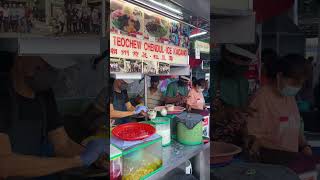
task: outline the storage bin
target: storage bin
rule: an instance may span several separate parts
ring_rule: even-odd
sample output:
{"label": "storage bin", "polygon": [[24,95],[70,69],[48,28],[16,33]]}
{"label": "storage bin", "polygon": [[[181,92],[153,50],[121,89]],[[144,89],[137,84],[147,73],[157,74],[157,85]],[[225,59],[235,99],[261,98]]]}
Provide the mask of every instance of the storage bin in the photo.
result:
{"label": "storage bin", "polygon": [[159,171],[162,167],[162,138],[159,134],[154,134],[154,135],[146,139],[138,141],[126,141],[120,140],[114,137],[111,138],[111,143],[116,147],[121,150],[122,154],[123,171],[122,180],[139,180],[144,179],[150,176]]}

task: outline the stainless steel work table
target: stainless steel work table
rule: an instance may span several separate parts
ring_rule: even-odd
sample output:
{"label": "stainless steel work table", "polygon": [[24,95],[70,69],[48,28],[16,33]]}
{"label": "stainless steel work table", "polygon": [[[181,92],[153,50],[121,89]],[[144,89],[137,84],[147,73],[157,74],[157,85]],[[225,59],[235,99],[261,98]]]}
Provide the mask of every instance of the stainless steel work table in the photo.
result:
{"label": "stainless steel work table", "polygon": [[203,144],[201,145],[189,146],[183,145],[173,140],[171,144],[172,145],[166,146],[168,147],[163,147],[163,166],[161,170],[155,174],[147,178],[149,180],[154,180],[163,178],[165,175],[182,164],[188,160],[190,160],[192,164],[193,171],[193,175],[200,180],[209,180],[210,178],[210,165],[209,161],[210,157],[210,143]]}

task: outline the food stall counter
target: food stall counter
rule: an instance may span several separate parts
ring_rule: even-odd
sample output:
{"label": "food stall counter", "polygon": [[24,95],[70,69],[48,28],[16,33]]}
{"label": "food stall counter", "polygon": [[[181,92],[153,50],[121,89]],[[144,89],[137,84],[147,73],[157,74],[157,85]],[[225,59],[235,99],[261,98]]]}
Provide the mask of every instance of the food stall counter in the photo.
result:
{"label": "food stall counter", "polygon": [[193,167],[193,175],[199,179],[200,180],[210,179],[209,165],[210,153],[210,143],[193,146],[191,146],[183,145],[174,140],[173,140],[171,144],[171,145],[162,148],[163,156],[163,165],[162,170],[158,172],[147,178],[149,180],[157,179],[161,179],[163,177],[168,173],[179,166],[183,163],[190,159],[192,163]]}

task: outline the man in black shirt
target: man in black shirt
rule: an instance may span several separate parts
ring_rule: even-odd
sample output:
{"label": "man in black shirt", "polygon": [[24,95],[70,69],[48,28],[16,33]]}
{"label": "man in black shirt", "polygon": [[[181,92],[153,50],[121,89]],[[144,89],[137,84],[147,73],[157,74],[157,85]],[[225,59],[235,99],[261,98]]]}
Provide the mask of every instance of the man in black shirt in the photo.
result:
{"label": "man in black shirt", "polygon": [[147,112],[147,107],[138,105],[137,107],[133,106],[129,100],[129,97],[127,92],[128,86],[129,84],[133,83],[133,80],[125,79],[127,80],[121,79],[115,79],[113,83],[112,88],[110,92],[110,118],[112,119],[116,119],[116,123],[114,124],[122,124],[127,123],[133,121],[128,117],[139,114],[143,112]]}
{"label": "man in black shirt", "polygon": [[[43,59],[39,57],[19,57],[1,54],[1,56],[14,60],[13,65],[6,79],[1,81],[0,108],[0,179],[16,177],[29,178],[44,176],[72,168],[84,166],[88,166],[95,162],[102,154],[106,153],[107,145],[106,140],[99,139],[89,142],[85,148],[72,141],[67,135],[64,129],[58,113],[54,95],[50,87],[55,81],[57,74],[56,68],[62,68],[72,64],[67,61],[61,61],[61,59]],[[53,145],[54,153],[51,158],[46,149],[50,143]]]}

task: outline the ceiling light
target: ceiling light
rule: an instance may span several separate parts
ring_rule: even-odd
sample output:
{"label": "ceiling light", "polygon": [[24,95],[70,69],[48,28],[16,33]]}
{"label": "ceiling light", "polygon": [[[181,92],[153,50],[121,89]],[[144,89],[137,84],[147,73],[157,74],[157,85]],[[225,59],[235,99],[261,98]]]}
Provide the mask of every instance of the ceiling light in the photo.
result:
{"label": "ceiling light", "polygon": [[205,31],[202,32],[190,35],[189,37],[192,38],[200,36],[207,34],[207,32]]}
{"label": "ceiling light", "polygon": [[183,13],[181,11],[173,8],[161,3],[154,0],[147,0],[162,7],[166,9],[181,15]]}
{"label": "ceiling light", "polygon": [[140,73],[112,73],[111,76],[112,77],[116,79],[130,79],[134,80],[134,79],[138,80],[142,79],[142,74]]}
{"label": "ceiling light", "polygon": [[182,19],[184,18],[180,16],[179,16],[164,10],[151,5],[142,1],[138,0],[134,0],[134,1],[149,7],[156,10],[166,14],[170,16],[174,17],[181,20]]}

